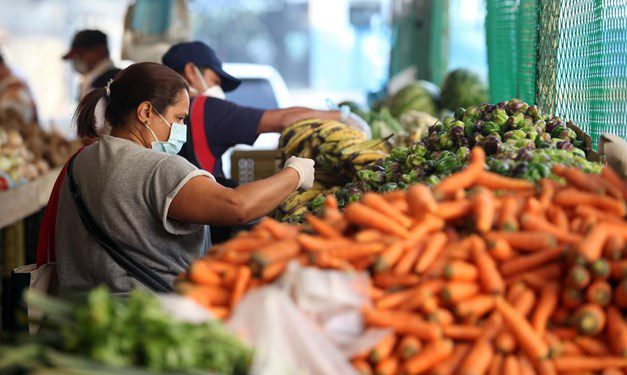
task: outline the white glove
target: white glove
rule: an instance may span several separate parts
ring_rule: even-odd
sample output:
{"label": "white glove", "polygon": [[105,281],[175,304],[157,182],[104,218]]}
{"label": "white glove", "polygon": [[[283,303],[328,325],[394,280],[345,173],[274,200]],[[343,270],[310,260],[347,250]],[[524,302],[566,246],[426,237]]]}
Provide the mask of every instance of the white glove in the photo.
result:
{"label": "white glove", "polygon": [[299,176],[299,183],[297,189],[308,190],[312,188],[314,180],[314,168],[315,162],[311,159],[292,156],[284,163],[284,168],[292,168],[298,172]]}
{"label": "white glove", "polygon": [[340,109],[341,114],[340,121],[344,123],[350,127],[360,131],[366,135],[367,139],[371,139],[372,135],[370,127],[367,122],[357,115],[351,112],[347,106],[342,106]]}

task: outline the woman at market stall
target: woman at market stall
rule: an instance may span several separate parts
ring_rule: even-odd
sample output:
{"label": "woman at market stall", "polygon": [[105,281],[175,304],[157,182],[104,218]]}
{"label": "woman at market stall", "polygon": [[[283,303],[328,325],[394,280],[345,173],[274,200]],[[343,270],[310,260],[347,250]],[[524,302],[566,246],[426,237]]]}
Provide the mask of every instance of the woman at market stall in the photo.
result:
{"label": "woman at market stall", "polygon": [[[313,160],[297,158],[289,159],[283,170],[269,178],[232,189],[220,186],[209,172],[197,168],[177,154],[186,140],[186,126],[182,124],[189,111],[188,86],[181,76],[163,65],[152,63],[139,63],[128,67],[104,88],[95,89],[80,102],[75,115],[79,136],[96,137],[94,109],[103,96],[107,101],[105,117],[111,128],[111,134],[101,136],[100,140],[82,150],[76,157],[61,187],[56,218],[55,243],[60,294],[83,291],[104,283],[114,292],[125,292],[143,284],[149,284],[128,265],[129,261],[149,269],[159,281],[169,284],[209,247],[207,224],[229,225],[245,223],[268,214],[294,190],[311,188],[313,181]],[[121,249],[122,256],[113,256],[106,243]],[[71,192],[71,180],[76,182],[79,198]],[[93,219],[93,224],[86,219],[86,215]]]}

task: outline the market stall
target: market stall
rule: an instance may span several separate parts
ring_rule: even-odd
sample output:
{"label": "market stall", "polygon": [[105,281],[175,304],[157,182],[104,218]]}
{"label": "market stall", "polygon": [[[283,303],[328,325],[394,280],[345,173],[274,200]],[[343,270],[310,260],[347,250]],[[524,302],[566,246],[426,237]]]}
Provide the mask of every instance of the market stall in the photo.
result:
{"label": "market stall", "polygon": [[[221,173],[220,154],[210,144],[204,123],[225,98],[221,83],[211,87],[222,96],[200,95],[189,76],[207,93],[206,76],[238,80],[221,71],[222,64],[208,46],[183,46],[195,58],[200,47],[223,76],[187,62],[179,64],[180,50],[166,64],[180,65],[183,72],[148,63],[132,65],[80,106],[76,118],[85,120],[78,133],[95,142],[84,156],[83,175],[75,175],[72,157],[65,192],[59,188],[50,203],[59,219],[41,233],[68,265],[62,277],[62,297],[49,292],[59,285],[34,285],[37,270],[58,270],[52,262],[33,267],[25,295],[11,312],[15,327],[0,357],[0,373],[162,373],[411,375],[416,374],[625,374],[627,370],[627,145],[623,118],[627,107],[627,71],[623,59],[627,21],[626,5],[608,1],[486,1],[485,16],[488,80],[468,66],[449,69],[440,55],[448,42],[449,2],[413,1],[391,5],[393,29],[404,39],[395,41],[389,69],[395,73],[367,104],[350,100],[328,100],[329,111],[308,110],[319,115],[264,127],[281,130],[276,150],[233,151],[232,178],[244,187],[217,189],[211,173]],[[60,170],[79,144],[10,119],[0,126],[0,227],[14,230],[3,240],[30,237],[15,225],[45,207]],[[205,224],[239,224],[228,240],[208,246]],[[112,135],[98,137],[95,114],[99,100],[106,102]],[[3,270],[25,264],[24,250],[3,246]],[[357,23],[376,8],[361,4],[350,12],[351,22]],[[272,111],[247,109],[239,121],[272,117]],[[79,250],[106,250],[90,259],[94,251],[77,254],[60,247],[60,237]],[[260,134],[259,128],[228,129],[233,132]],[[101,178],[123,182],[119,191],[116,184],[95,184]],[[141,0],[134,9],[153,9]],[[186,138],[192,148],[181,151]],[[215,206],[223,217],[211,216]],[[180,193],[188,200],[174,201]]]}

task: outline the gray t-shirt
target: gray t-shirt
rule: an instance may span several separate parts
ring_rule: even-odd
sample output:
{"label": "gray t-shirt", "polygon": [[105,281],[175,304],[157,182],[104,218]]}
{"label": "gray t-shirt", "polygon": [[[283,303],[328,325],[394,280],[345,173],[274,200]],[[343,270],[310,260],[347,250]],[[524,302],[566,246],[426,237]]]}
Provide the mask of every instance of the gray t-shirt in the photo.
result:
{"label": "gray t-shirt", "polygon": [[[181,157],[151,150],[125,139],[104,135],[100,141],[84,149],[74,161],[73,174],[88,210],[103,232],[139,261],[170,282],[180,273],[185,271],[192,261],[204,253],[210,244],[207,226],[180,222],[167,217],[170,203],[181,187],[194,177],[202,175],[214,178],[208,172],[198,169]],[[56,258],[59,281],[59,291],[61,295],[88,290],[100,284],[106,284],[112,292],[120,293],[127,292],[136,287],[145,287],[117,264],[100,244],[90,237],[76,209],[66,178],[61,189],[56,224]]]}

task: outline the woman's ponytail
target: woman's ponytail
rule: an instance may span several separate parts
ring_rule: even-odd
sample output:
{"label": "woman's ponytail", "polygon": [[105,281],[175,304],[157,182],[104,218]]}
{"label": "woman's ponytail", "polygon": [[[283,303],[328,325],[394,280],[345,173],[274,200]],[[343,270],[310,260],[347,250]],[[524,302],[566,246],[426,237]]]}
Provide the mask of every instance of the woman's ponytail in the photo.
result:
{"label": "woman's ponytail", "polygon": [[77,128],[78,136],[82,138],[93,138],[99,136],[96,127],[95,109],[99,101],[105,96],[106,92],[105,88],[96,88],[87,94],[80,102],[74,114],[74,118]]}

